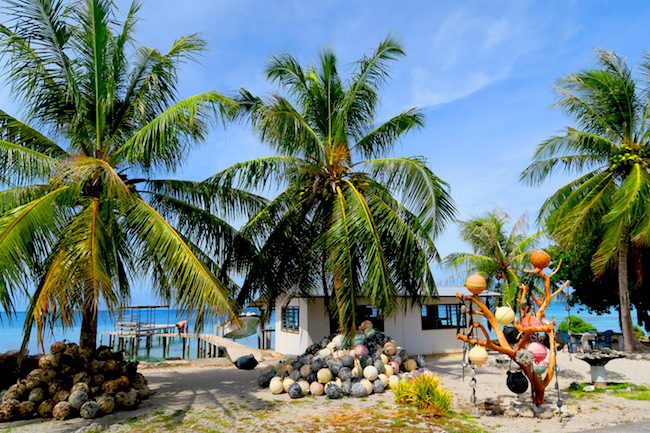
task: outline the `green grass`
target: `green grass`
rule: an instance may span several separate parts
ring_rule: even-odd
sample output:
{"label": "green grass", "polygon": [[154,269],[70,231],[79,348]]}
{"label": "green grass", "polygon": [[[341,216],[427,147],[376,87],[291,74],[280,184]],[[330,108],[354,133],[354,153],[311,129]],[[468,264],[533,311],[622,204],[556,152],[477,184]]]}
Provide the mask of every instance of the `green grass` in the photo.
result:
{"label": "green grass", "polygon": [[603,395],[611,395],[632,400],[650,401],[650,388],[644,385],[635,385],[628,383],[611,383],[606,386],[608,387],[598,387],[593,391],[587,392],[583,391],[584,386],[592,385],[589,383],[582,383],[566,389],[575,398],[580,399]]}

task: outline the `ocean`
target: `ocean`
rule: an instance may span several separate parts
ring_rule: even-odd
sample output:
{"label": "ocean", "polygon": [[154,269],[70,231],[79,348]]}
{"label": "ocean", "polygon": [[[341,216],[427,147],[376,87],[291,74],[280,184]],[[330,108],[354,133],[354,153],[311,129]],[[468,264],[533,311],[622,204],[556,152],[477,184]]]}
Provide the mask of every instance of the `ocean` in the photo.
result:
{"label": "ocean", "polygon": [[[617,313],[613,308],[609,313],[600,315],[588,313],[586,307],[576,305],[567,311],[565,302],[559,301],[552,304],[547,311],[547,318],[555,317],[558,323],[569,314],[580,317],[595,326],[597,330],[602,331],[610,329],[614,331],[620,331],[620,327]],[[3,311],[0,315],[0,325],[2,329],[0,336],[0,353],[11,350],[19,349],[22,338],[22,330],[25,316],[25,312],[18,312],[10,318]],[[45,334],[45,345],[46,351],[52,342],[61,340],[78,341],[80,320],[77,326],[67,329],[56,328]],[[189,318],[177,311],[164,309],[155,312],[155,324],[173,324]],[[98,333],[113,331],[116,319],[106,311],[101,311],[99,315]],[[160,359],[162,355],[162,346],[155,338],[150,352],[147,356],[142,348],[137,357],[152,359]],[[183,352],[181,342],[177,339],[171,344],[169,357],[181,357]],[[237,341],[242,344],[254,348],[258,347],[258,335],[253,335]],[[40,353],[36,341],[36,331],[33,329],[31,340],[28,347],[31,354]],[[197,353],[196,341],[192,340],[192,345],[187,353],[191,357],[196,357]],[[206,325],[199,332],[214,333],[215,322]],[[108,343],[105,335],[101,340],[104,344]],[[633,311],[633,320],[636,320],[636,315]],[[190,333],[195,331],[190,325]],[[274,342],[272,337],[272,348]],[[271,323],[275,323],[272,318]]]}

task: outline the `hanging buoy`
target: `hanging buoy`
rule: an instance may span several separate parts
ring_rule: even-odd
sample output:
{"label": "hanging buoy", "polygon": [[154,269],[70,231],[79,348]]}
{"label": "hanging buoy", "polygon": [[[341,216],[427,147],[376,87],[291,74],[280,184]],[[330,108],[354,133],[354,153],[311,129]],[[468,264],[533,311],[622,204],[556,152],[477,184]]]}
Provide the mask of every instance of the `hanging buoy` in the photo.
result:
{"label": "hanging buoy", "polygon": [[538,363],[542,362],[547,356],[548,350],[544,345],[538,342],[532,342],[527,346],[527,350],[531,352],[535,358],[535,362]]}
{"label": "hanging buoy", "polygon": [[509,390],[516,394],[521,394],[525,392],[528,388],[528,381],[525,375],[520,371],[515,372],[507,371],[507,379],[506,383]]}
{"label": "hanging buoy", "polygon": [[472,364],[478,367],[480,367],[486,364],[488,359],[488,352],[484,347],[479,345],[475,345],[469,352],[469,359]]}
{"label": "hanging buoy", "polygon": [[509,344],[513,345],[517,343],[518,339],[519,331],[515,328],[511,326],[507,326],[503,328],[503,331],[506,339]]}
{"label": "hanging buoy", "polygon": [[478,295],[486,289],[487,283],[484,277],[477,273],[476,273],[469,276],[466,281],[465,285],[469,291],[475,295]]}
{"label": "hanging buoy", "polygon": [[504,306],[500,306],[502,307],[497,308],[495,312],[495,317],[498,323],[502,325],[510,325],[515,319],[515,313],[510,307]]}
{"label": "hanging buoy", "polygon": [[542,270],[549,266],[551,258],[548,253],[543,250],[536,250],[531,253],[530,260],[531,264],[537,268]]}

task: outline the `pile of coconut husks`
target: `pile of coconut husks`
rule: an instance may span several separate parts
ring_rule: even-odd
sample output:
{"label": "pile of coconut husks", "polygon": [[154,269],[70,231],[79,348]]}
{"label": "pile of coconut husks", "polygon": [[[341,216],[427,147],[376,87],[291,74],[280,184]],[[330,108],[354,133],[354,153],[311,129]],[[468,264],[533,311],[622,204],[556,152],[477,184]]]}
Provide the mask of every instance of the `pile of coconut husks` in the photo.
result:
{"label": "pile of coconut husks", "polygon": [[59,420],[75,417],[92,418],[108,414],[120,409],[135,409],[143,399],[149,398],[150,392],[145,377],[137,371],[137,363],[124,360],[122,352],[114,352],[109,348],[104,346],[94,350],[82,349],[75,343],[56,342],[51,346],[50,353],[42,356],[38,361],[38,367],[30,371],[7,390],[1,391],[0,422],[39,417],[53,417]]}
{"label": "pile of coconut husks", "polygon": [[364,321],[359,328],[359,332],[351,340],[343,335],[331,335],[308,347],[304,354],[273,367],[266,368],[258,378],[258,385],[263,388],[268,387],[272,394],[286,393],[292,398],[300,398],[310,394],[318,396],[325,395],[333,400],[344,396],[363,397],[371,394],[384,392],[386,388],[394,388],[400,381],[425,368],[424,360],[421,356],[412,357],[392,339],[373,327],[371,321]]}

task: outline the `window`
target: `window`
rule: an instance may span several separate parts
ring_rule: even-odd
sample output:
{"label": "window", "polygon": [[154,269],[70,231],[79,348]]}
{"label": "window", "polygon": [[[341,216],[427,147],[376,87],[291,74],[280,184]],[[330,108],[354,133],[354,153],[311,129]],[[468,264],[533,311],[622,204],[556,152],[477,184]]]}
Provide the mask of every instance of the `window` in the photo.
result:
{"label": "window", "polygon": [[282,331],[289,332],[293,332],[297,333],[299,330],[299,307],[295,306],[290,306],[288,307],[283,307],[281,311],[281,327]]}
{"label": "window", "polygon": [[466,320],[465,315],[461,313],[461,304],[435,304],[433,305],[423,305],[421,311],[421,320],[422,330],[445,329],[456,328],[458,325],[458,319],[460,319],[460,326],[462,327],[466,326]]}
{"label": "window", "polygon": [[375,329],[382,331],[384,330],[384,322],[383,318],[380,313],[379,309],[374,306],[367,305],[363,306],[357,306],[357,325],[360,325],[364,320],[368,320],[372,322]]}

